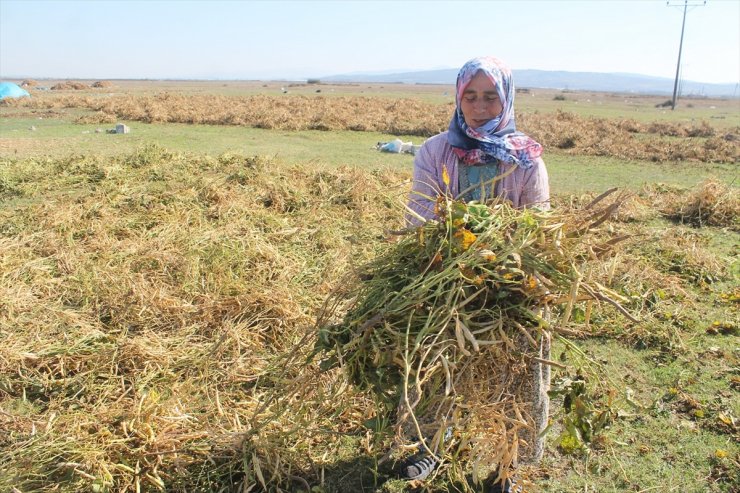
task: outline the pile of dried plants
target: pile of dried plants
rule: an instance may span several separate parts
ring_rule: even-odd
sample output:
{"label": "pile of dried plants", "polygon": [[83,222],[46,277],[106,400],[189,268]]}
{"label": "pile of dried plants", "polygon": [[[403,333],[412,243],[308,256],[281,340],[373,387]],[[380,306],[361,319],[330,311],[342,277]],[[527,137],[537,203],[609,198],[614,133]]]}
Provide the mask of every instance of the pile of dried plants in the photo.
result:
{"label": "pile of dried plants", "polygon": [[[420,384],[429,409],[457,406],[453,396],[484,400],[532,359],[528,339],[548,331],[571,338],[595,334],[634,337],[638,327],[620,307],[649,322],[671,302],[682,308],[692,300],[683,294],[688,276],[713,268],[693,254],[676,267],[618,241],[649,215],[640,214],[599,223],[614,209],[603,200],[558,198],[554,212],[513,211],[502,204],[487,209],[442,202],[445,220],[389,244],[387,230],[398,230],[409,185],[408,174],[319,166],[294,166],[271,159],[230,154],[214,157],[179,154],[149,145],[130,154],[114,156],[74,155],[64,158],[4,159],[0,164],[0,491],[159,491],[308,490],[364,457],[373,465],[393,444],[382,415],[406,385]],[[440,449],[451,465],[497,460],[481,452],[494,441],[513,457],[520,433],[529,428],[526,403],[521,404],[521,418],[510,418],[519,402],[514,395],[486,401],[480,413],[452,412],[447,421],[463,429]],[[501,370],[492,355],[509,362],[513,371],[496,382],[466,377],[465,366],[490,376]],[[344,370],[321,368],[316,344],[342,356]],[[396,397],[375,393],[373,382],[396,384]],[[675,239],[667,229],[663,237],[640,240],[644,244],[667,244]],[[578,387],[573,380],[556,390],[572,397]],[[547,304],[555,315],[548,321],[537,314]],[[587,424],[570,418],[576,431]],[[402,255],[403,263],[391,263],[392,255]],[[670,340],[680,341],[680,326]],[[421,402],[411,409],[421,417]],[[474,223],[491,220],[488,229]]]}
{"label": "pile of dried plants", "polygon": [[[37,109],[80,108],[91,110],[91,114],[79,116],[79,123],[108,123],[118,120],[129,120],[153,123],[178,123],[245,126],[265,129],[334,131],[341,130],[380,132],[393,135],[415,135],[427,137],[447,129],[454,107],[452,103],[434,104],[409,98],[397,99],[370,97],[285,95],[281,97],[266,95],[240,97],[162,93],[154,95],[116,95],[112,97],[41,94],[36,97],[2,101],[2,105]],[[725,163],[737,163],[740,159],[740,128],[736,127],[720,131],[705,122],[668,123],[664,122],[641,123],[631,119],[612,119],[580,116],[574,113],[559,111],[555,113],[522,113],[517,115],[519,128],[535,137],[547,148],[570,154],[608,156],[624,159],[656,161],[695,161]]]}
{"label": "pile of dried plants", "polygon": [[[532,384],[534,363],[563,367],[558,363],[543,358],[540,345],[565,327],[577,301],[607,302],[635,320],[613,297],[611,292],[588,274],[600,260],[610,256],[620,239],[603,235],[599,227],[615,212],[621,199],[602,207],[603,195],[581,210],[564,212],[516,210],[504,203],[483,204],[458,202],[442,195],[438,201],[439,221],[433,221],[411,233],[344,282],[329,300],[319,321],[320,331],[317,346],[325,368],[340,367],[352,384],[375,395],[376,420],[393,424],[401,448],[420,447],[441,458],[472,464],[473,470],[492,470],[497,467],[503,477],[521,455],[531,455],[536,426]],[[606,423],[589,423],[597,430]]]}

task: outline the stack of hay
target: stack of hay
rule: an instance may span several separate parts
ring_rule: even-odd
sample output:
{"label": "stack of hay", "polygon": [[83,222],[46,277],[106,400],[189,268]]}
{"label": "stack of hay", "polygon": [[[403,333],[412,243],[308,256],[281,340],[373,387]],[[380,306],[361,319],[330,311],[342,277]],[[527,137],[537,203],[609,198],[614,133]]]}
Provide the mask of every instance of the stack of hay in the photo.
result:
{"label": "stack of hay", "polygon": [[[437,204],[439,221],[431,221],[403,238],[348,280],[327,302],[321,319],[317,346],[323,356],[323,368],[341,367],[354,384],[375,394],[378,417],[392,417],[401,446],[415,440],[430,453],[456,460],[464,457],[476,467],[505,469],[516,462],[521,448],[531,448],[535,421],[531,384],[533,363],[561,366],[543,358],[540,343],[568,319],[575,302],[585,299],[612,300],[598,283],[588,281],[582,273],[589,262],[596,261],[617,242],[597,233],[601,224],[616,210],[619,200],[607,206],[600,205],[604,195],[579,212],[545,212],[533,209],[516,210],[504,203],[491,204],[465,203],[441,197]],[[548,313],[556,307],[561,319],[553,324]]]}

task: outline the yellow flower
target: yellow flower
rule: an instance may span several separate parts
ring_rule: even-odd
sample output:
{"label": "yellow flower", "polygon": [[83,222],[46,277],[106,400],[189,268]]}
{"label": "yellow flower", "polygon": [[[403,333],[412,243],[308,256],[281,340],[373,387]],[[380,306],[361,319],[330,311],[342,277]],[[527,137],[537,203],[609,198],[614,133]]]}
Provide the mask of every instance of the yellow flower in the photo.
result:
{"label": "yellow flower", "polygon": [[537,279],[533,276],[529,275],[523,282],[523,287],[526,292],[529,292],[534,290],[538,287],[538,283]]}
{"label": "yellow flower", "polygon": [[477,238],[475,234],[466,229],[462,228],[455,232],[453,236],[455,238],[458,251],[465,251],[474,243]]}

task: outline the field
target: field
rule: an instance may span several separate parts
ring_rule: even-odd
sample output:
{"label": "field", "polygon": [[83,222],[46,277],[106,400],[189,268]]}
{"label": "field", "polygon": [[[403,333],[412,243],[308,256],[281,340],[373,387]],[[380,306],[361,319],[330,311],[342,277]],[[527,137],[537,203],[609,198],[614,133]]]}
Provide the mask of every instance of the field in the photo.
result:
{"label": "field", "polygon": [[[113,81],[110,87],[72,91],[32,90],[32,99],[0,103],[0,490],[16,492],[89,491],[301,491],[324,492],[481,491],[443,467],[433,480],[409,485],[395,478],[392,460],[382,461],[390,442],[370,394],[347,385],[340,372],[322,372],[316,362],[305,363],[317,337],[316,320],[326,299],[350,274],[393,244],[402,222],[413,157],[375,151],[375,143],[399,137],[417,144],[445,127],[452,108],[451,86],[293,84],[281,82]],[[553,425],[542,464],[520,468],[519,477],[527,492],[740,492],[739,258],[740,254],[740,100],[685,99],[674,111],[658,106],[666,97],[532,90],[517,93],[517,125],[543,142],[556,211],[579,211],[593,198],[613,186],[627,193],[618,211],[601,229],[624,239],[592,273],[638,322],[608,303],[577,302],[562,329],[569,336],[554,347],[556,381],[588,368],[592,385],[603,379],[616,392],[608,402],[596,396],[612,418],[597,440],[575,446],[564,439],[562,398],[553,399]],[[129,125],[131,134],[107,134],[118,122]]]}

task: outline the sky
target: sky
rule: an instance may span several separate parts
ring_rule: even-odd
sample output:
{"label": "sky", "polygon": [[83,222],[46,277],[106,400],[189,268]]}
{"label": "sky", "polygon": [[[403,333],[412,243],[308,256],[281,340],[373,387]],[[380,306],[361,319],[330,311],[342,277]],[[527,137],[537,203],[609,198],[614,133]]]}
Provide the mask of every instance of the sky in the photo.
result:
{"label": "sky", "polygon": [[[484,55],[498,56],[515,69],[529,69],[632,73],[675,78],[684,0],[621,0],[510,0],[464,1],[422,0],[409,1],[349,0],[320,1],[194,0],[87,0],[0,0],[0,78],[169,79],[302,79],[357,72],[395,72],[456,68],[472,57]],[[691,0],[686,19],[680,78],[709,83],[740,83],[740,0]]]}

